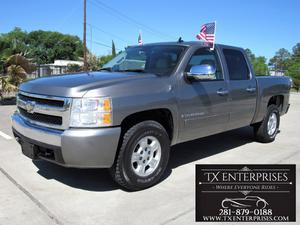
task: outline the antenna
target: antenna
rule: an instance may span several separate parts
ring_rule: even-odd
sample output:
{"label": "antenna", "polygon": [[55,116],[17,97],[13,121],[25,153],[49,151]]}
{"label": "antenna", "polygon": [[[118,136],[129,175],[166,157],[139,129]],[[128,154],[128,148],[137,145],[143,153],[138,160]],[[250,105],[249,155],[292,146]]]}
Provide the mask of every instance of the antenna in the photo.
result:
{"label": "antenna", "polygon": [[179,36],[178,43],[180,43],[184,42],[181,36],[180,38]]}

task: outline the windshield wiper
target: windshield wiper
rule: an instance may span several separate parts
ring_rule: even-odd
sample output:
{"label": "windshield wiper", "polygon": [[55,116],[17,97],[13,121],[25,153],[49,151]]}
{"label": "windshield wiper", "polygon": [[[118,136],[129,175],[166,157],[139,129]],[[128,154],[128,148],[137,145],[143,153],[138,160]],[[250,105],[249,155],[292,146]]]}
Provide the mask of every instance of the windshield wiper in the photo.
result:
{"label": "windshield wiper", "polygon": [[103,67],[105,68],[101,68],[100,71],[104,70],[107,71],[112,72],[112,67]]}
{"label": "windshield wiper", "polygon": [[115,72],[139,72],[143,73],[146,71],[142,69],[126,69],[124,70],[118,70]]}

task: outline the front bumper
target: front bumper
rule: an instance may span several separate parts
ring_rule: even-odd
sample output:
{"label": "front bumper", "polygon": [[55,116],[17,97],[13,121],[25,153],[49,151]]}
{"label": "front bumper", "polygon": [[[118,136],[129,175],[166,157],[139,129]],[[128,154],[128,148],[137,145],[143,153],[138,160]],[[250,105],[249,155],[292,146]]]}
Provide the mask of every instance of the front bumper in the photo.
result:
{"label": "front bumper", "polygon": [[121,131],[121,127],[92,129],[70,129],[63,131],[42,127],[32,124],[24,119],[16,112],[12,116],[12,121],[13,133],[21,145],[24,143],[28,143],[34,146],[34,158],[44,159],[67,167],[86,168],[108,168],[112,166],[115,158]]}

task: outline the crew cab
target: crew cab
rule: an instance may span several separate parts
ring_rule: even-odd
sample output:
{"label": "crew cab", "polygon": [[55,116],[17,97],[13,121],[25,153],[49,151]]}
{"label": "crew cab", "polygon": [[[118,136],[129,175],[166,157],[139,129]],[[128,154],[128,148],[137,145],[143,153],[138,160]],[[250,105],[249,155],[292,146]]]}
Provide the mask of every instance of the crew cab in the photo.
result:
{"label": "crew cab", "polygon": [[171,146],[184,142],[246,126],[252,126],[256,140],[263,142],[272,142],[278,133],[280,117],[288,111],[291,82],[287,77],[256,76],[243,48],[216,44],[213,50],[210,45],[200,42],[171,42],[129,47],[105,65],[100,71],[45,77],[25,82],[20,85],[17,100],[17,110],[12,116],[12,129],[16,138],[21,145],[24,154],[34,160],[43,159],[66,167],[87,168],[109,168],[113,179],[127,190],[138,190],[147,188],[159,182],[167,166]]}

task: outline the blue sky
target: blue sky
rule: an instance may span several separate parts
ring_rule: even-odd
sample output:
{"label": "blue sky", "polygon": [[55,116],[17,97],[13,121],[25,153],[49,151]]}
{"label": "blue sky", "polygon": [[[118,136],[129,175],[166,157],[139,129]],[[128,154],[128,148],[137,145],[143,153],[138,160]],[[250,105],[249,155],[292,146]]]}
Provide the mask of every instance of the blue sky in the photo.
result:
{"label": "blue sky", "polygon": [[[158,0],[145,1],[141,0],[122,1],[118,0],[87,0],[87,21],[88,25],[87,30],[88,47],[96,54],[100,55],[108,53],[110,49],[98,44],[101,43],[110,46],[113,38],[118,49],[122,49],[127,45],[136,44],[139,30],[141,30],[144,43],[176,40],[180,35],[185,40],[196,40],[195,36],[199,30],[201,25],[206,22],[217,21],[217,42],[251,49],[257,55],[261,55],[271,58],[279,48],[284,47],[291,51],[292,47],[300,40],[300,0],[294,0],[253,0],[249,1],[229,0],[223,1],[219,0],[211,1],[211,4],[198,0],[174,0],[170,1]],[[28,31],[39,29],[55,31],[77,35],[82,39],[82,32],[83,0],[53,0],[49,1],[31,0],[21,0],[7,1],[3,0],[1,4],[0,23],[0,33],[8,32],[16,26]],[[115,9],[123,14],[118,14]]]}

